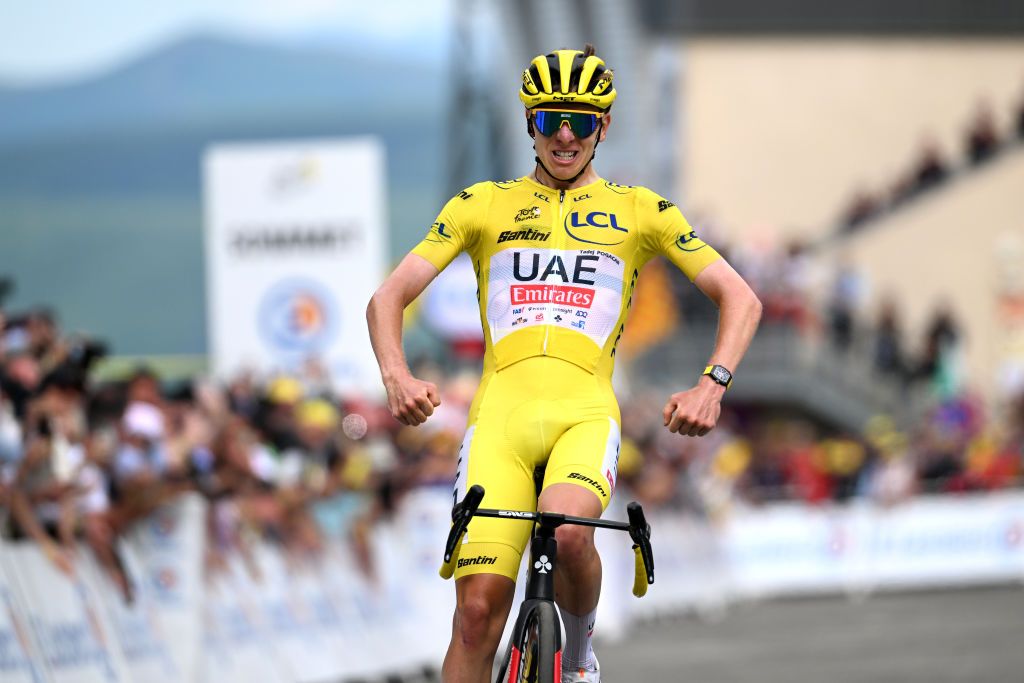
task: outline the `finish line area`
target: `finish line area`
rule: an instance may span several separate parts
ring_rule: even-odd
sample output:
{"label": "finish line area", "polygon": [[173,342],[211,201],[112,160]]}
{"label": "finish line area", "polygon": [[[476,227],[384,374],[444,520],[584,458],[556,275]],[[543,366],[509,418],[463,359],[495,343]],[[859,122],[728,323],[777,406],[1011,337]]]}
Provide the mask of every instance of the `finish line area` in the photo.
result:
{"label": "finish line area", "polygon": [[1024,622],[1024,587],[1017,585],[949,591],[876,594],[861,602],[835,597],[784,600],[735,604],[711,619],[686,618],[636,624],[625,641],[595,645],[607,681],[689,681],[707,683],[826,681],[832,683],[1004,681],[1017,680],[1024,668],[1024,648],[1020,648]]}

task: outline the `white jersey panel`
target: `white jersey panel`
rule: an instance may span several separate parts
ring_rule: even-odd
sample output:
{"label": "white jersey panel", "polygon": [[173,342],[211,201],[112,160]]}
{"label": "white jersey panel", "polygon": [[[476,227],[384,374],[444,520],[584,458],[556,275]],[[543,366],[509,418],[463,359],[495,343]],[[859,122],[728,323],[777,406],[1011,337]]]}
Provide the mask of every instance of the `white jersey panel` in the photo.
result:
{"label": "white jersey panel", "polygon": [[488,297],[486,313],[493,343],[518,330],[537,325],[551,325],[579,332],[602,347],[616,328],[622,307],[624,264],[621,258],[603,251],[591,249],[575,250],[531,249],[514,248],[501,251],[491,257],[488,272]]}

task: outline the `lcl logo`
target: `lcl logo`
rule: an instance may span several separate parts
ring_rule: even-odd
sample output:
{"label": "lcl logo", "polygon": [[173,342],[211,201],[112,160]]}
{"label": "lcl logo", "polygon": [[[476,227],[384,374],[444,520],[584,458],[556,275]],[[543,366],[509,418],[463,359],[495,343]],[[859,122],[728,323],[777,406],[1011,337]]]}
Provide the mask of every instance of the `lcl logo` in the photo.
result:
{"label": "lcl logo", "polygon": [[608,246],[622,243],[628,233],[628,228],[619,225],[616,214],[599,211],[583,212],[573,211],[565,217],[564,228],[569,235],[578,241],[593,244]]}

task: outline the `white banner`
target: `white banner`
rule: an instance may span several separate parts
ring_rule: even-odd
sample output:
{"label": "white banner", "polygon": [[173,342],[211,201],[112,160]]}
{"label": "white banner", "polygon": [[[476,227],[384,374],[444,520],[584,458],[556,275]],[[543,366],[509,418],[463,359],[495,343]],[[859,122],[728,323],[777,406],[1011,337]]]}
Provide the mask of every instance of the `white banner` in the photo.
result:
{"label": "white banner", "polygon": [[[205,534],[202,523],[206,503],[192,494],[162,509],[137,527],[122,551],[138,589],[134,605],[127,605],[86,549],[79,549],[73,579],[59,572],[35,545],[27,542],[0,546],[0,681],[13,683],[213,681],[228,683],[275,683],[361,679],[418,674],[424,667],[439,669],[450,634],[455,587],[436,573],[449,526],[451,498],[447,486],[411,491],[390,519],[373,527],[369,566],[359,566],[348,533],[350,520],[325,535],[325,550],[316,556],[291,556],[278,546],[257,541],[245,558],[236,553],[213,565],[205,581],[198,579]],[[597,537],[605,572],[597,634],[603,639],[623,634],[635,620],[683,612],[721,610],[731,599],[952,586],[1024,580],[1024,493],[986,495],[922,498],[886,510],[869,505],[812,508],[795,504],[772,505],[735,513],[721,528],[693,515],[669,510],[649,511],[657,581],[642,601],[630,596],[634,557],[627,534],[600,530]],[[627,493],[608,511],[608,518],[623,519]],[[346,512],[350,496],[334,499],[336,514]]]}
{"label": "white banner", "polygon": [[119,551],[129,575],[135,583],[134,600],[130,603],[96,560],[92,552],[83,546],[77,559],[76,568],[87,583],[95,588],[100,603],[104,608],[115,638],[123,654],[130,680],[151,683],[175,683],[189,678],[174,657],[175,642],[160,628],[159,605],[148,588],[137,583],[143,574],[138,561],[130,547],[119,543]]}
{"label": "white banner", "polygon": [[207,152],[204,160],[209,348],[215,374],[225,376],[246,368],[294,372],[312,360],[322,364],[340,391],[379,392],[379,379],[365,324],[365,308],[371,294],[383,279],[386,242],[384,150],[375,138],[216,145]]}
{"label": "white banner", "polygon": [[35,544],[21,543],[4,549],[13,583],[22,596],[21,602],[39,654],[38,662],[45,668],[48,680],[58,683],[85,683],[89,682],[120,683],[132,680],[123,659],[120,642],[101,605],[101,598],[82,567],[77,567],[73,579],[61,573]]}
{"label": "white banner", "polygon": [[424,325],[443,338],[451,341],[468,340],[483,340],[483,335],[477,291],[478,285],[472,261],[466,253],[459,255],[430,285],[424,294],[421,315]]}
{"label": "white banner", "polygon": [[[125,543],[141,608],[152,609],[152,626],[162,634],[180,679],[197,680],[201,666],[200,653],[202,616],[201,611],[203,592],[202,566],[205,543],[205,523],[206,503],[198,494],[190,493],[180,497],[172,503],[163,506],[133,527]],[[134,618],[151,618],[144,615],[135,615]]]}
{"label": "white banner", "polygon": [[1024,494],[1008,493],[918,498],[887,509],[864,503],[848,507],[809,507],[794,503],[773,505],[736,513],[729,518],[721,536],[731,574],[730,589],[739,596],[770,596],[814,593],[863,592],[872,590],[953,586],[1024,580]]}
{"label": "white banner", "polygon": [[21,600],[21,595],[12,578],[13,568],[8,566],[14,561],[8,545],[0,538],[0,680],[12,683],[42,683],[49,680],[45,675],[37,645],[31,631]]}

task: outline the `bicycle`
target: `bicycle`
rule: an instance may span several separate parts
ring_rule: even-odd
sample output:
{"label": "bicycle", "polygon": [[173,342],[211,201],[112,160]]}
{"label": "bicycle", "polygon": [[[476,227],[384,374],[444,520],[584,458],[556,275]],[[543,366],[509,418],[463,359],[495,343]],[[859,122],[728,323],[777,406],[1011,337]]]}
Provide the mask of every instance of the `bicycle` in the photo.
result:
{"label": "bicycle", "polygon": [[646,594],[647,586],[654,583],[653,552],[650,541],[650,529],[640,504],[632,501],[627,507],[628,523],[567,515],[559,513],[490,509],[478,508],[484,496],[484,488],[476,484],[468,490],[464,500],[454,507],[452,513],[453,524],[446,543],[444,561],[440,573],[443,578],[450,578],[457,563],[458,549],[469,522],[474,516],[533,521],[534,525],[531,541],[531,554],[524,600],[521,606],[496,679],[496,683],[561,683],[561,625],[554,603],[554,571],[557,560],[556,529],[564,524],[574,524],[629,532],[634,543],[635,567],[633,594],[639,598]]}

